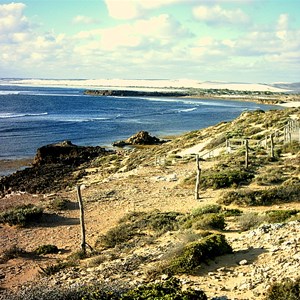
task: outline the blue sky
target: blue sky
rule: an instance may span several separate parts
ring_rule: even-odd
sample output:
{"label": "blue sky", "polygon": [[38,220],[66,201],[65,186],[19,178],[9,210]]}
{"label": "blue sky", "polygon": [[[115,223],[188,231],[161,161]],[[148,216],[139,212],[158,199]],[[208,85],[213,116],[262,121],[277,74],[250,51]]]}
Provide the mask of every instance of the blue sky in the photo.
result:
{"label": "blue sky", "polygon": [[0,0],[0,77],[61,78],[77,78],[96,79],[109,78],[132,79],[195,79],[203,81],[209,80],[243,82],[300,82],[300,75],[300,0],[294,0],[71,0],[27,0],[16,2]]}

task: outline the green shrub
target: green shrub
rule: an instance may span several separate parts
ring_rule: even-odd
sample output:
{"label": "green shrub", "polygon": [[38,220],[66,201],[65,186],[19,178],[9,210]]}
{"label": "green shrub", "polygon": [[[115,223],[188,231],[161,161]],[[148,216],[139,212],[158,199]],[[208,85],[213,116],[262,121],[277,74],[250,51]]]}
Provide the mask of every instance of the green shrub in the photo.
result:
{"label": "green shrub", "polygon": [[74,266],[74,262],[68,261],[66,262],[59,262],[55,264],[49,265],[44,268],[45,267],[40,267],[40,273],[41,275],[50,276],[57,273],[62,270],[67,268],[70,267]]}
{"label": "green shrub", "polygon": [[168,231],[177,230],[179,225],[178,219],[182,214],[175,212],[164,212],[154,211],[148,213],[142,212],[138,212],[130,213],[119,220],[119,225],[109,230],[105,235],[101,236],[97,243],[99,245],[106,247],[111,248],[129,241],[136,237],[146,236],[149,230],[154,232],[156,235],[160,235]]}
{"label": "green shrub", "polygon": [[216,170],[211,172],[208,172],[202,176],[200,182],[202,187],[205,188],[210,188],[217,189],[229,187],[236,186],[243,184],[248,184],[254,176],[251,172],[241,169],[233,169],[229,168],[229,169],[220,170]]}
{"label": "green shrub", "polygon": [[193,228],[198,230],[201,229],[209,229],[224,230],[224,229],[226,226],[225,219],[223,214],[213,213],[209,213],[203,215],[195,221],[193,223]]}
{"label": "green shrub", "polygon": [[173,278],[162,282],[156,283],[151,283],[147,285],[143,285],[124,294],[121,298],[121,300],[140,300],[144,299],[155,300],[173,300],[177,299],[188,300],[206,300],[208,299],[204,292],[200,290],[195,290],[190,288],[183,290],[179,279]]}
{"label": "green shrub", "polygon": [[288,153],[297,154],[300,150],[300,143],[297,141],[294,140],[290,143],[284,144],[282,148],[283,153]]}
{"label": "green shrub", "polygon": [[241,231],[246,231],[257,227],[265,221],[265,219],[263,216],[256,213],[250,212],[251,213],[246,213],[238,217],[238,224]]}
{"label": "green shrub", "polygon": [[223,212],[225,216],[225,217],[238,216],[242,215],[243,211],[239,209],[224,209]]}
{"label": "green shrub", "polygon": [[42,245],[35,249],[34,252],[35,254],[40,255],[51,254],[55,254],[59,252],[59,250],[57,246],[49,244],[45,244],[47,245]]}
{"label": "green shrub", "polygon": [[300,298],[300,277],[294,281],[290,279],[285,279],[281,282],[279,283],[275,283],[272,285],[270,287],[267,291],[265,300],[299,300]]}
{"label": "green shrub", "polygon": [[195,217],[205,214],[210,213],[217,213],[221,212],[222,208],[221,205],[211,204],[210,204],[194,209],[192,212],[192,216]]}
{"label": "green shrub", "polygon": [[227,205],[234,204],[248,206],[256,206],[278,204],[283,203],[287,203],[295,201],[297,202],[300,201],[300,184],[296,184],[292,185],[282,185],[277,187],[264,190],[243,190],[227,192],[220,201],[217,201],[221,204]]}
{"label": "green shrub", "polygon": [[271,210],[273,211],[268,211],[266,214],[266,221],[269,223],[280,223],[285,221],[292,217],[300,212],[299,210]]}
{"label": "green shrub", "polygon": [[125,242],[127,242],[135,236],[136,232],[135,228],[131,225],[132,226],[125,224],[121,224],[117,226],[112,228],[104,235],[100,236],[100,237],[97,242],[97,244],[107,248],[112,248]]}
{"label": "green shrub", "polygon": [[50,208],[54,210],[65,210],[69,207],[67,206],[72,202],[68,199],[64,198],[57,198],[53,200],[50,204]]}
{"label": "green shrub", "polygon": [[29,253],[24,250],[25,249],[20,248],[15,245],[4,251],[0,260],[0,264],[2,262],[4,263],[11,259],[27,256]]}
{"label": "green shrub", "polygon": [[261,174],[256,177],[255,180],[258,185],[262,185],[279,184],[281,183],[286,179],[281,170],[276,169],[274,170],[267,170],[269,171],[265,174]]}
{"label": "green shrub", "polygon": [[198,241],[193,242],[186,245],[183,249],[181,254],[171,260],[168,270],[171,274],[186,273],[192,273],[203,263],[210,259],[213,259],[217,256],[224,255],[222,254],[232,253],[232,248],[227,242],[224,235],[218,234],[212,234]]}
{"label": "green shrub", "polygon": [[43,212],[43,208],[37,207],[32,204],[27,204],[29,205],[24,205],[16,207],[8,211],[4,212],[0,214],[0,223],[6,223],[10,225],[16,225],[25,226],[29,224],[30,223],[38,221],[42,216]]}

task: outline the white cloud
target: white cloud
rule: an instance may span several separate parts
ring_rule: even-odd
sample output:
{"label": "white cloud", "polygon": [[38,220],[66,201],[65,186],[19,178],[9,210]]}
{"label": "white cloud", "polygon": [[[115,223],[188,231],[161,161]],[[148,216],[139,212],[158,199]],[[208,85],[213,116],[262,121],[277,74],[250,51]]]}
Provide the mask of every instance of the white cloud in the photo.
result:
{"label": "white cloud", "polygon": [[288,15],[286,14],[281,14],[279,17],[277,25],[277,30],[276,35],[281,39],[285,39],[287,37],[288,23]]}
{"label": "white cloud", "polygon": [[144,15],[147,11],[159,8],[165,6],[173,4],[180,3],[193,2],[190,0],[105,0],[105,1],[109,14],[112,18],[124,20],[136,19]]}
{"label": "white cloud", "polygon": [[220,5],[216,5],[212,7],[208,6],[198,6],[193,9],[193,14],[196,19],[207,23],[210,25],[222,25],[226,24],[230,25],[243,24],[248,24],[250,21],[249,17],[240,9],[229,10],[223,9]]}
{"label": "white cloud", "polygon": [[82,15],[78,15],[74,17],[72,21],[75,24],[95,24],[99,22],[97,19],[91,18],[87,16]]}
{"label": "white cloud", "polygon": [[138,20],[128,24],[123,24],[113,27],[88,31],[82,31],[76,35],[76,39],[85,39],[95,45],[95,41],[102,50],[111,51],[120,48],[126,49],[142,48],[146,50],[155,47],[159,48],[164,47],[171,47],[179,42],[181,38],[185,39],[191,37],[192,34],[180,24],[177,20],[166,14],[162,14],[151,18],[147,20]]}
{"label": "white cloud", "polygon": [[29,27],[29,23],[27,19],[23,14],[24,8],[25,10],[25,5],[21,3],[13,3],[9,4],[6,4],[0,5],[0,38],[3,42],[5,40],[10,41],[14,41],[14,34],[19,33],[23,33],[27,31]]}

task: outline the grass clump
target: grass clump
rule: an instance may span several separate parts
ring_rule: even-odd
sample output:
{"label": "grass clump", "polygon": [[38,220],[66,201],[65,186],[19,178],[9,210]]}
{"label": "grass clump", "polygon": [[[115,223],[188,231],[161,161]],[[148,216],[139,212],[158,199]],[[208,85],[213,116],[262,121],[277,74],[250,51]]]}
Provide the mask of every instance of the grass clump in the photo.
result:
{"label": "grass clump", "polygon": [[270,287],[267,291],[265,300],[296,300],[300,299],[300,277],[299,277],[294,281],[290,279],[284,279],[283,281],[279,283],[275,283],[272,285]]}
{"label": "grass clump", "polygon": [[25,226],[30,224],[30,223],[38,221],[42,216],[43,214],[43,209],[39,207],[37,207],[32,204],[30,204],[26,205],[18,206],[12,209],[7,211],[0,214],[0,223],[8,224],[12,226],[13,225]]}
{"label": "grass clump", "polygon": [[287,153],[296,154],[300,151],[300,143],[297,141],[294,140],[289,143],[283,145],[282,150],[283,153]]}
{"label": "grass clump", "polygon": [[212,234],[206,237],[205,237],[199,241],[192,242],[186,245],[178,256],[172,259],[169,264],[168,271],[172,274],[186,273],[191,274],[203,263],[218,256],[229,253],[232,253],[232,248],[227,242],[224,235],[218,234]]}
{"label": "grass clump", "polygon": [[144,299],[159,300],[163,299],[168,300],[174,299],[193,300],[195,299],[200,300],[206,300],[208,299],[204,292],[200,290],[195,290],[190,288],[183,290],[179,279],[173,278],[162,282],[155,283],[151,283],[147,285],[143,285],[135,289],[131,290],[123,295],[120,300],[140,300]]}
{"label": "grass clump", "polygon": [[230,187],[234,187],[238,186],[242,184],[247,184],[251,182],[251,180],[254,176],[252,173],[248,171],[241,168],[241,169],[228,168],[226,169],[219,169],[208,172],[202,176],[201,180],[201,184],[202,188],[209,188],[218,189]]}

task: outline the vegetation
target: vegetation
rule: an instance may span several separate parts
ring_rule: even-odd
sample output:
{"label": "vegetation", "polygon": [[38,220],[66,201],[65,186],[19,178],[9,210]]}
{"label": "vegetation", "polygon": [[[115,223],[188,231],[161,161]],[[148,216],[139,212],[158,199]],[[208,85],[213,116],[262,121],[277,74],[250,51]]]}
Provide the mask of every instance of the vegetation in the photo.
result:
{"label": "vegetation", "polygon": [[202,189],[203,188],[210,188],[217,189],[230,187],[234,187],[238,186],[242,184],[248,184],[254,176],[252,173],[242,168],[231,168],[223,169],[219,168],[214,170],[204,173],[200,180]]}
{"label": "vegetation", "polygon": [[131,213],[127,215],[119,221],[119,225],[111,229],[104,235],[99,238],[97,245],[99,245],[107,248],[111,248],[129,241],[137,237],[143,237],[149,236],[149,231],[158,236],[168,231],[174,230],[178,229],[178,219],[182,214],[175,212],[165,212],[153,211],[155,212],[143,213],[144,212],[136,213]]}
{"label": "vegetation", "polygon": [[59,252],[59,250],[57,246],[49,244],[44,244],[46,245],[42,245],[35,249],[34,252],[35,254],[40,255],[51,254],[55,254]]}
{"label": "vegetation", "polygon": [[10,210],[4,212],[0,214],[0,223],[6,223],[10,225],[14,225],[25,226],[30,224],[31,223],[36,222],[41,218],[43,213],[43,209],[39,207],[37,207],[31,204],[26,205],[18,206]]}
{"label": "vegetation", "polygon": [[286,203],[296,201],[298,202],[300,198],[300,183],[292,185],[283,185],[276,187],[264,190],[240,190],[227,192],[223,197],[223,198],[218,201],[221,204],[227,205],[234,204],[244,206],[253,206],[270,205],[275,204]]}
{"label": "vegetation", "polygon": [[194,272],[201,264],[213,259],[218,256],[230,253],[232,253],[232,248],[227,242],[224,235],[218,234],[212,234],[203,238],[199,241],[192,242],[186,245],[183,249],[181,253],[171,260],[169,264],[168,271],[172,274],[186,273],[190,274]]}
{"label": "vegetation", "polygon": [[162,282],[147,284],[149,285],[143,285],[126,293],[122,296],[121,300],[141,300],[145,299],[158,300],[170,300],[174,299],[191,300],[204,300],[208,299],[204,292],[200,290],[196,290],[189,288],[183,291],[181,284],[179,280],[175,278],[170,279]]}
{"label": "vegetation", "polygon": [[278,282],[271,285],[270,287],[267,291],[265,300],[296,300],[300,299],[300,277],[298,277],[294,282],[290,279],[284,279],[282,282],[278,283]]}
{"label": "vegetation", "polygon": [[50,205],[50,208],[54,210],[58,210],[59,211],[68,209],[68,207],[71,202],[69,199],[63,198],[57,198],[53,200]]}

